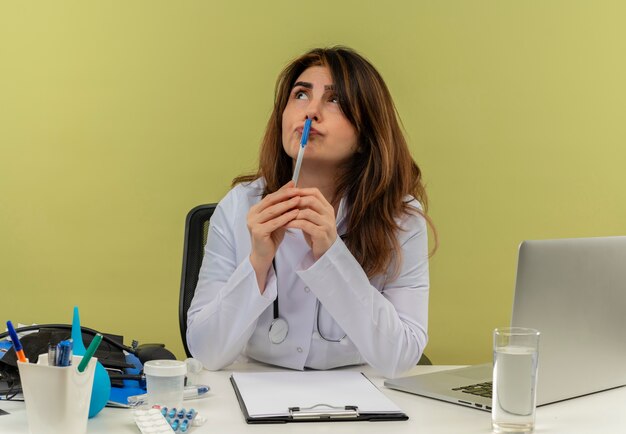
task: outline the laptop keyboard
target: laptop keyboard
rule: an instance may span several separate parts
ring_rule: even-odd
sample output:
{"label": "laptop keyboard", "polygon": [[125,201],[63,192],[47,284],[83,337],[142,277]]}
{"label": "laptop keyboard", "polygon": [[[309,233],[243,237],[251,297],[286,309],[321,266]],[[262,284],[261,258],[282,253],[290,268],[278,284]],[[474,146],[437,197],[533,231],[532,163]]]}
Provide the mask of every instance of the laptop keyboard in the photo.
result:
{"label": "laptop keyboard", "polygon": [[487,398],[492,398],[492,382],[485,382],[456,388],[454,388],[452,390],[470,394],[480,396]]}

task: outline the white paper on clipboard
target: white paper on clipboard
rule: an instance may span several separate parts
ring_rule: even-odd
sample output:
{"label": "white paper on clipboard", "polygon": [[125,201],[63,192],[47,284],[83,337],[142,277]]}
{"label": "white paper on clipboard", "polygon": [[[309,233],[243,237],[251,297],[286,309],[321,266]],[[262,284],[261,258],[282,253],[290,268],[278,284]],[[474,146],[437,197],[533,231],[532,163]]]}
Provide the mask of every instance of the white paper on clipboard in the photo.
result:
{"label": "white paper on clipboard", "polygon": [[382,414],[402,413],[401,409],[382,393],[366,376],[359,372],[349,371],[285,371],[287,372],[236,373],[232,374],[250,417],[288,416],[290,407],[312,407],[322,404],[332,407],[358,406],[359,413],[371,413]]}

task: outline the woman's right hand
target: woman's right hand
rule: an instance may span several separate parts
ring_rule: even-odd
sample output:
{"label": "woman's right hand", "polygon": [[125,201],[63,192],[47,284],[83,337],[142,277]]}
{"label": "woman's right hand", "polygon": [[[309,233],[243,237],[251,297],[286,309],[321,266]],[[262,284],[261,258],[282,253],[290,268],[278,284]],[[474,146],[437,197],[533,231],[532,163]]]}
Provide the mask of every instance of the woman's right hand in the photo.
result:
{"label": "woman's right hand", "polygon": [[251,239],[251,248],[250,261],[255,271],[261,294],[264,293],[267,274],[279,246],[283,239],[286,230],[285,225],[295,218],[299,214],[297,207],[299,200],[292,180],[278,190],[266,196],[257,204],[251,207],[247,216],[247,224]]}

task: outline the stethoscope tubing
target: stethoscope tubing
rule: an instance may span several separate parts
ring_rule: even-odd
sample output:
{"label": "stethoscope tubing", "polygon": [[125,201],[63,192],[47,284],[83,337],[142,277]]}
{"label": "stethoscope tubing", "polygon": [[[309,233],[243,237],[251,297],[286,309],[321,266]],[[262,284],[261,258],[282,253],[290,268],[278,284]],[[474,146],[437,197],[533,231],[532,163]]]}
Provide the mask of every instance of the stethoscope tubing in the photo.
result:
{"label": "stethoscope tubing", "polygon": [[[289,324],[284,318],[280,317],[279,308],[278,293],[277,296],[274,300],[273,305],[273,318],[268,331],[268,336],[271,343],[278,344],[284,342],[287,337],[289,330]],[[320,323],[320,317],[321,303],[318,298],[316,301],[316,327],[318,335],[325,341],[334,343],[338,343],[348,336],[346,334],[338,339],[331,339],[327,338],[322,334],[319,323]],[[272,264],[275,273],[277,276],[275,261],[273,259]]]}

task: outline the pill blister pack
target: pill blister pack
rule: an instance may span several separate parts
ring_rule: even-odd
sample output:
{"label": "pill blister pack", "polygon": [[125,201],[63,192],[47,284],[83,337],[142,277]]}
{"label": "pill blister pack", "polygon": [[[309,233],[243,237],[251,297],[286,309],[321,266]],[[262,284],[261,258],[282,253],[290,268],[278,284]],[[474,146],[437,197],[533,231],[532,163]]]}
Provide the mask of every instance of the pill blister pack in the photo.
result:
{"label": "pill blister pack", "polygon": [[188,432],[192,426],[198,426],[203,424],[205,420],[203,417],[197,415],[197,413],[194,409],[186,410],[185,408],[178,410],[174,408],[169,409],[166,407],[155,406],[148,410],[135,410],[133,414],[137,425],[143,434],[162,434],[179,432],[184,433]]}
{"label": "pill blister pack", "polygon": [[174,433],[174,431],[159,409],[153,408],[148,410],[135,410],[133,414],[135,422],[142,434],[169,434]]}

